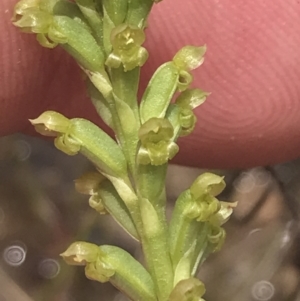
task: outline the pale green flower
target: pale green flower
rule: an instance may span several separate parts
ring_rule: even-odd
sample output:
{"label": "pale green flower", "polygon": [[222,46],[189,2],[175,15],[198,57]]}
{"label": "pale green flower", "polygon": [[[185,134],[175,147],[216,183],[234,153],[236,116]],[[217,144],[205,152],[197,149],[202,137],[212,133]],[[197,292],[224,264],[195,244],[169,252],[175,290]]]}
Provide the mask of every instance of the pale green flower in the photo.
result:
{"label": "pale green flower", "polygon": [[141,146],[138,153],[138,163],[143,164],[162,165],[175,156],[179,149],[176,143],[172,142],[173,132],[173,127],[167,119],[159,118],[151,118],[142,125],[139,131],[139,138],[141,142]]}
{"label": "pale green flower", "polygon": [[111,42],[113,50],[111,54],[108,57],[105,64],[110,67],[114,68],[118,68],[122,64],[125,71],[133,70],[135,67],[142,66],[146,61],[148,57],[148,53],[146,49],[141,46],[145,40],[145,35],[143,30],[137,27],[126,24],[121,24],[112,30],[111,35]]}

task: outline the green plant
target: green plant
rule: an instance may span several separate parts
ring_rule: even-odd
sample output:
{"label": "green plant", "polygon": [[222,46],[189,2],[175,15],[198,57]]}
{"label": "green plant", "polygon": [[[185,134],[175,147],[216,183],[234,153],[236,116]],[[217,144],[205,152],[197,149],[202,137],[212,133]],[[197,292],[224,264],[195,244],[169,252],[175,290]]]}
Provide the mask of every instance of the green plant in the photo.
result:
{"label": "green plant", "polygon": [[[116,246],[97,246],[87,242],[75,242],[62,255],[66,262],[73,265],[84,265],[86,275],[89,279],[105,282],[109,281],[132,300],[155,301],[199,301],[205,292],[204,284],[194,276],[198,269],[210,253],[219,250],[225,238],[225,231],[221,226],[230,216],[234,204],[219,202],[216,196],[226,187],[222,177],[209,173],[201,174],[191,186],[178,197],[169,224],[166,219],[166,203],[165,180],[168,163],[178,152],[177,138],[192,133],[196,120],[193,110],[204,102],[208,94],[200,89],[189,88],[193,78],[191,71],[202,64],[206,47],[186,46],[179,50],[171,60],[159,67],[153,75],[143,95],[139,106],[137,98],[140,68],[148,58],[148,52],[142,45],[145,40],[145,29],[147,18],[154,0],[77,0],[73,2],[62,0],[21,0],[15,7],[14,24],[25,32],[34,33],[41,45],[50,48],[60,45],[76,60],[84,73],[88,92],[100,117],[115,133],[116,141],[90,121],[79,118],[69,119],[57,112],[47,111],[31,121],[39,133],[54,137],[55,146],[68,155],[83,154],[93,163],[97,171],[84,175],[75,182],[77,191],[90,195],[89,205],[101,214],[108,213],[135,239],[141,242],[146,264],[146,269],[128,253]],[[180,93],[172,103],[176,91]]]}

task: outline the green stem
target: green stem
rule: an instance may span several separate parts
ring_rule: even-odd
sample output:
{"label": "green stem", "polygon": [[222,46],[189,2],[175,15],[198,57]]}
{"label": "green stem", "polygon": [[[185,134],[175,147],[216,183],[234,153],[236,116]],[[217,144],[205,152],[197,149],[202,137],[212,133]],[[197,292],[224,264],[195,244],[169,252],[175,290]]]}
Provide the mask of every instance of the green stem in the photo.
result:
{"label": "green stem", "polygon": [[[134,123],[134,115],[126,114],[122,115],[122,114],[126,108],[126,103],[122,103],[116,99],[111,95],[107,99],[112,116],[114,127],[115,132],[117,139],[121,146],[125,157],[127,160],[130,173],[133,174],[135,167],[135,150],[137,143],[137,133],[135,136],[134,131],[138,132],[137,131],[137,127]],[[121,106],[125,106],[122,109]]]}
{"label": "green stem", "polygon": [[141,241],[146,262],[148,268],[154,282],[159,301],[167,301],[173,286],[173,270],[169,250],[165,226],[159,217],[154,207],[149,200],[142,198],[140,201],[141,214],[143,229],[141,237]]}
{"label": "green stem", "polygon": [[110,73],[111,80],[113,88],[114,97],[116,105],[116,111],[119,117],[120,125],[120,131],[122,131],[123,143],[120,139],[120,142],[127,150],[124,151],[128,154],[125,155],[128,161],[131,175],[135,178],[136,168],[136,154],[138,142],[138,132],[140,125],[140,121],[138,108],[137,95],[139,80],[140,68],[136,68],[130,71],[125,72],[123,66],[118,67],[120,68],[111,68]]}
{"label": "green stem", "polygon": [[76,0],[76,2],[83,15],[85,16],[92,30],[94,36],[98,44],[101,48],[104,53],[103,40],[103,16],[98,13],[97,10],[95,3],[93,0]]}
{"label": "green stem", "polygon": [[113,87],[114,92],[117,96],[119,98],[128,104],[133,111],[139,125],[140,125],[139,111],[138,107],[137,96],[139,83],[140,73],[140,67],[137,67],[132,70],[125,72],[123,66],[118,67],[120,68],[111,68],[110,76],[112,81]]}

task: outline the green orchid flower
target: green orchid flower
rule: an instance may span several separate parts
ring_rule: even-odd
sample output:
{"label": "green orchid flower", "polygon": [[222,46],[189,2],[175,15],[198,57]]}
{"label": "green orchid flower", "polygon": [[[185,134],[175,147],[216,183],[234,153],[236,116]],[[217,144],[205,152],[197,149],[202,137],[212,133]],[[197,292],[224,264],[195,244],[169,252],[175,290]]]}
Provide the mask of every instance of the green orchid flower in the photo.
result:
{"label": "green orchid flower", "polygon": [[105,63],[108,67],[117,68],[122,64],[125,71],[131,70],[139,66],[143,66],[148,58],[148,53],[146,49],[141,46],[145,40],[145,35],[143,30],[137,27],[131,25],[125,24],[121,24],[113,29],[111,33],[111,42],[113,51],[108,57]]}
{"label": "green orchid flower", "polygon": [[175,156],[179,149],[178,145],[171,140],[173,136],[173,128],[171,124],[167,119],[159,118],[151,118],[142,125],[139,131],[139,137],[141,144],[141,146],[138,152],[138,163],[143,164],[162,165]]}

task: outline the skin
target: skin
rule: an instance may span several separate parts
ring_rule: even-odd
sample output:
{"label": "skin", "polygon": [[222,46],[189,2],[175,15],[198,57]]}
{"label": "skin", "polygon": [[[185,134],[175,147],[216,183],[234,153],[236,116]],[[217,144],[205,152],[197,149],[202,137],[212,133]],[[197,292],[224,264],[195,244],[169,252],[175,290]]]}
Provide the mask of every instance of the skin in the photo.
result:
{"label": "skin", "polygon": [[[202,45],[206,42],[208,49],[204,65],[194,72],[195,78],[193,86],[212,92],[206,103],[197,109],[198,123],[193,134],[181,140],[179,155],[175,161],[181,164],[213,168],[241,168],[272,164],[297,158],[300,153],[300,56],[299,52],[300,38],[300,0],[266,0],[262,1],[242,0],[233,1],[229,0],[216,1],[200,0],[165,0],[155,6],[149,21],[146,46],[150,53],[150,58],[143,70],[141,85],[145,86],[151,75],[160,64],[170,59],[179,48],[187,44]],[[1,105],[0,118],[0,135],[6,135],[18,132],[33,133],[27,118],[34,118],[47,109],[57,110],[70,117],[84,117],[96,121],[97,117],[92,106],[86,97],[78,66],[60,49],[48,50],[39,46],[33,35],[22,34],[12,26],[10,20],[15,2],[10,0],[0,0],[0,101]]]}

